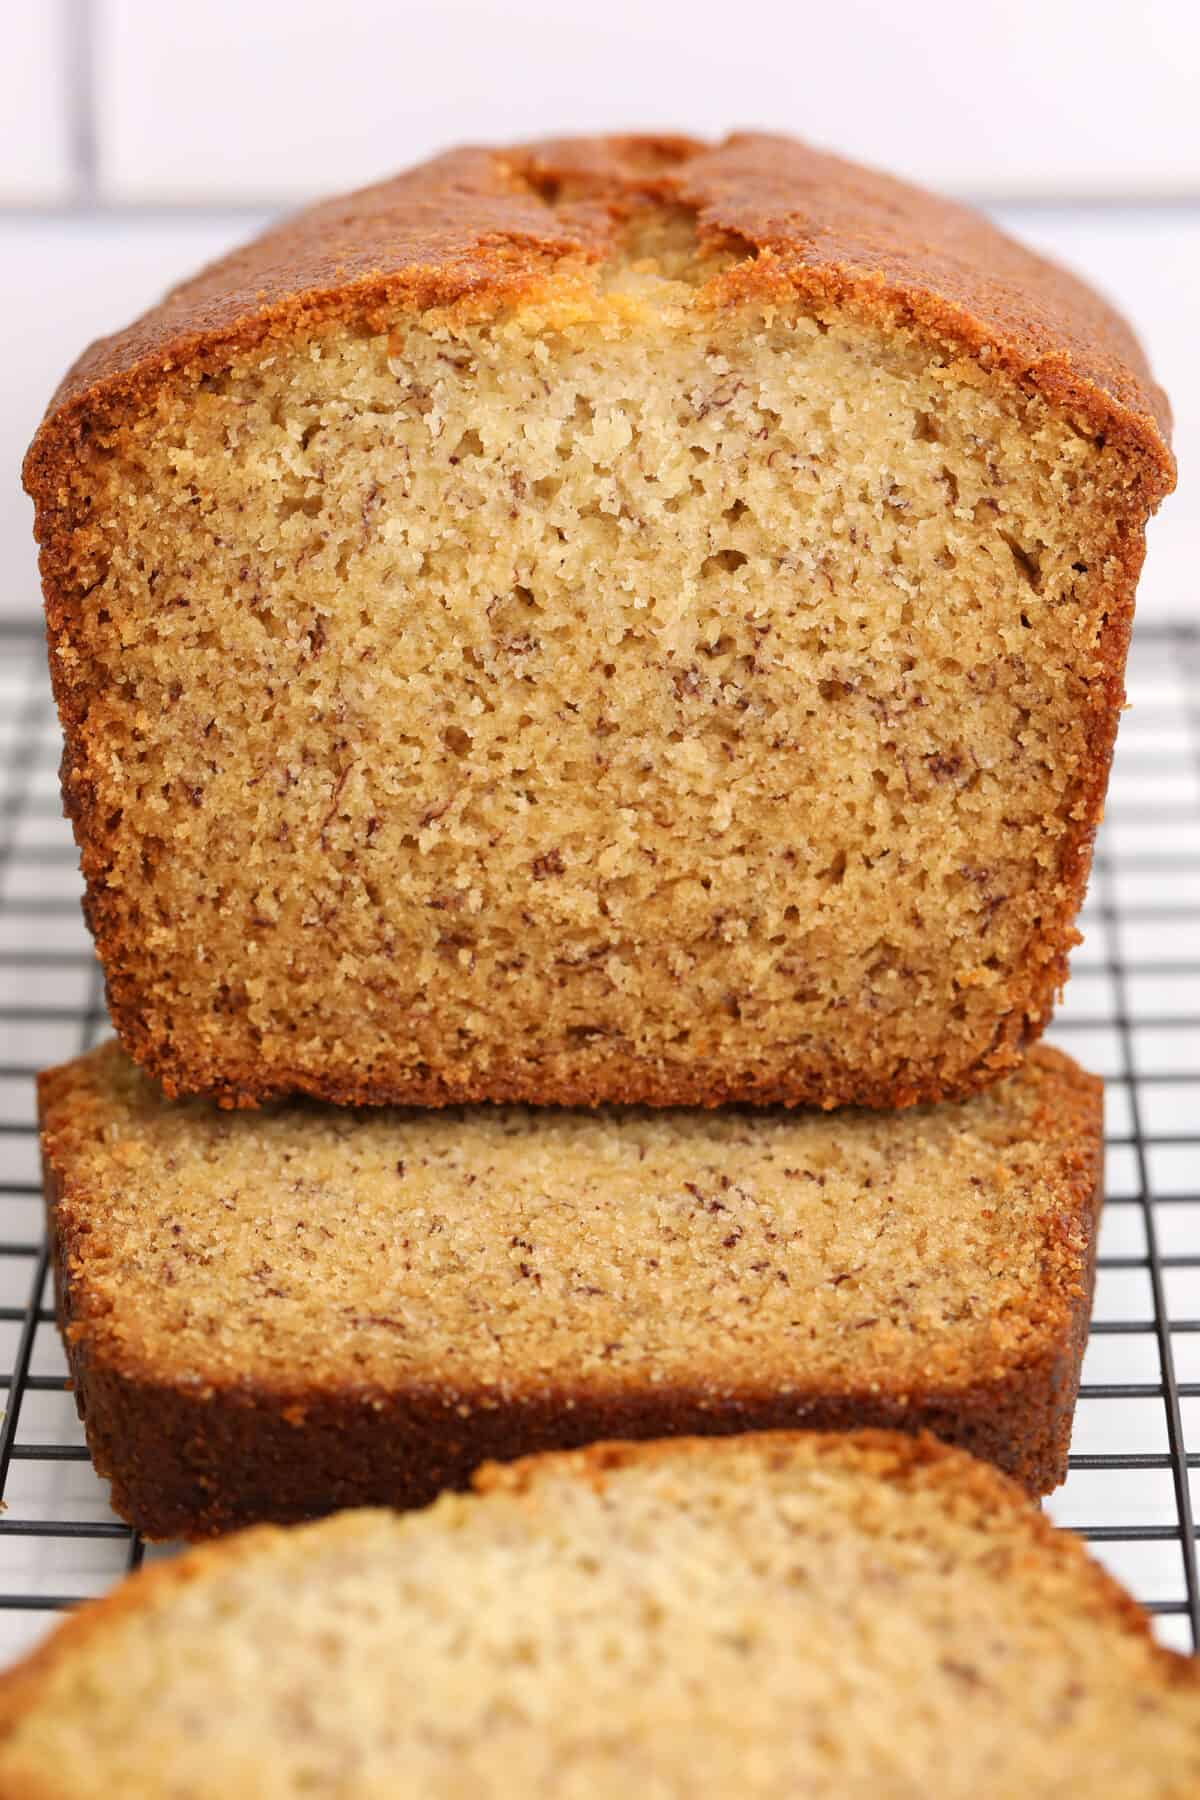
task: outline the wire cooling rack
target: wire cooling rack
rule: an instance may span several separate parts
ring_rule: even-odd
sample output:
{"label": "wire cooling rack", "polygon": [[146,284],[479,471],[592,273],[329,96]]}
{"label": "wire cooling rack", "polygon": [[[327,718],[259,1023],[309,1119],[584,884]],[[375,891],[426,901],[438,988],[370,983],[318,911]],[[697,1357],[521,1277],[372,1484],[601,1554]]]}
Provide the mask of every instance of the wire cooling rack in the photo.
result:
{"label": "wire cooling rack", "polygon": [[[1047,1504],[1055,1521],[1083,1532],[1104,1562],[1153,1610],[1162,1639],[1184,1650],[1200,1646],[1196,1529],[1200,1495],[1192,1476],[1200,1467],[1200,632],[1152,628],[1137,633],[1129,672],[1130,697],[1072,977],[1052,1035],[1107,1082],[1108,1200],[1102,1226],[1096,1300],[1067,1482]],[[81,915],[75,849],[59,810],[58,731],[47,689],[43,643],[32,630],[0,636],[0,1385],[8,1391],[0,1438],[0,1666],[42,1634],[56,1610],[102,1591],[143,1557],[141,1541],[113,1516],[88,1461],[54,1325],[42,1230],[32,1079],[38,1068],[77,1054],[106,1032],[101,986]]]}

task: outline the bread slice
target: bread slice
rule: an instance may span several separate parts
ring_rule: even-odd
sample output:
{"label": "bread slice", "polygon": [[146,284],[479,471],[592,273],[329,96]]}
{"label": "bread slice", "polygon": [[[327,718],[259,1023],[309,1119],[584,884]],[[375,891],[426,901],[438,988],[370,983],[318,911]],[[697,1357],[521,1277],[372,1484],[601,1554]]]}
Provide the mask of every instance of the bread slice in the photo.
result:
{"label": "bread slice", "polygon": [[199,1536],[259,1520],[289,1521],[353,1504],[422,1505],[483,1462],[598,1440],[792,1425],[926,1427],[995,1461],[1040,1493],[1062,1480],[1089,1311],[1102,1161],[1100,1084],[1055,1052],[1039,1049],[1021,1072],[968,1104],[893,1116],[739,1112],[533,1113],[522,1110],[351,1113],[304,1104],[234,1115],[203,1102],[169,1103],[112,1043],[41,1078],[43,1140],[60,1321],[92,1455],[121,1513],[152,1537]]}
{"label": "bread slice", "polygon": [[87,351],[57,395],[25,465],[37,511],[55,687],[67,739],[65,776],[115,1028],[167,1088],[242,1104],[297,1090],[339,1102],[771,1102],[894,1106],[966,1093],[994,1079],[1044,1025],[1063,975],[1106,783],[1146,516],[1173,481],[1166,405],[1129,330],[1094,293],[965,210],[784,139],[746,135],[717,146],[646,136],[455,152],[380,186],[305,213],[187,283],[131,328]]}
{"label": "bread slice", "polygon": [[1025,1800],[1087,1794],[1146,1800],[1200,1793],[1200,1686],[1194,1662],[1154,1646],[1144,1614],[1068,1534],[1055,1532],[1010,1482],[966,1456],[929,1441],[870,1432],[848,1436],[792,1434],[601,1447],[484,1470],[474,1496],[448,1496],[419,1516],[360,1511],[292,1532],[263,1527],[137,1576],[60,1628],[44,1649],[0,1684],[0,1794],[7,1800],[73,1800],[121,1795],[293,1797],[496,1796],[810,1796],[836,1800]]}

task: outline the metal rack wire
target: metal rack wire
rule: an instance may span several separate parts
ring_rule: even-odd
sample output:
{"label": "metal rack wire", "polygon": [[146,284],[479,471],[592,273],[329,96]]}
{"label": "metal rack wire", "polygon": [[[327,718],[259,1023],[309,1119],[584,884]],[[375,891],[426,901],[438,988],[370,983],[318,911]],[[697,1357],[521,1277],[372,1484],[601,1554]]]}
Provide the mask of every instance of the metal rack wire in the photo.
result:
{"label": "metal rack wire", "polygon": [[[1137,634],[1128,680],[1133,708],[1125,722],[1071,983],[1052,1035],[1107,1080],[1108,1185],[1095,1308],[1067,1483],[1047,1504],[1057,1522],[1078,1529],[1155,1615],[1163,1639],[1185,1650],[1200,1646],[1195,1471],[1200,1470],[1200,631],[1152,627]],[[0,1384],[8,1393],[0,1434],[0,1665],[41,1634],[55,1611],[102,1590],[143,1558],[143,1544],[108,1510],[106,1490],[89,1465],[53,1321],[42,1230],[32,1079],[37,1069],[85,1049],[106,1031],[100,982],[80,914],[77,857],[57,799],[58,732],[46,686],[43,644],[32,630],[0,636]]]}

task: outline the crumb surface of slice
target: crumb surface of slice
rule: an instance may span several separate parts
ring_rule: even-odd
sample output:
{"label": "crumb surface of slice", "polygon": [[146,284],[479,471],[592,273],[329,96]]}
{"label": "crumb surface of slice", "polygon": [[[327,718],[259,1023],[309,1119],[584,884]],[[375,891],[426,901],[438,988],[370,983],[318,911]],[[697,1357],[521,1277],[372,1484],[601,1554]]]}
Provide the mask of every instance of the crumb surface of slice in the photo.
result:
{"label": "crumb surface of slice", "polygon": [[347,1111],[306,1103],[231,1114],[205,1102],[168,1102],[113,1043],[42,1077],[42,1118],[61,1322],[93,1453],[121,1508],[155,1536],[326,1509],[352,1501],[425,1501],[485,1458],[612,1436],[795,1422],[924,1424],[997,1460],[1039,1492],[1061,1480],[1092,1283],[1102,1155],[1101,1085],[1056,1051],[1039,1048],[1021,1071],[968,1103],[895,1114],[647,1110],[537,1113],[518,1108]]}
{"label": "crumb surface of slice", "polygon": [[572,1799],[802,1794],[849,1800],[949,1800],[1101,1794],[1132,1800],[1182,1800],[1200,1789],[1200,1684],[1193,1664],[1153,1645],[1145,1616],[1068,1535],[1055,1532],[1007,1481],[957,1452],[879,1432],[849,1438],[796,1434],[595,1449],[485,1472],[480,1495],[445,1497],[424,1515],[350,1514],[289,1533],[265,1527],[140,1576],[63,1627],[47,1648],[0,1685],[0,1793],[8,1800],[81,1800],[117,1792],[196,1800],[238,1792],[262,1800],[559,1795]]}

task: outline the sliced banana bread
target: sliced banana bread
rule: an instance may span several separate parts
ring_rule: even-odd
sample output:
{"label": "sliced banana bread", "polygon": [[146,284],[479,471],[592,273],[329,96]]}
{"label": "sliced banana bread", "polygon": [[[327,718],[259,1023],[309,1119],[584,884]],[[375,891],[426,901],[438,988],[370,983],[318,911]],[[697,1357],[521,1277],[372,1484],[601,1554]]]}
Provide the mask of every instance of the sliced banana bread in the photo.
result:
{"label": "sliced banana bread", "polygon": [[1107,777],[1146,517],[1173,481],[1166,405],[1127,326],[1090,290],[960,207],[783,139],[745,135],[717,146],[646,136],[460,152],[284,224],[188,283],[126,331],[91,348],[66,379],[30,452],[55,687],[68,743],[64,773],[116,1030],[168,1089],[243,1103],[295,1090],[342,1102],[854,1102],[888,1107],[972,1091],[1010,1065],[1047,1019],[1070,945]]}
{"label": "sliced banana bread", "polygon": [[0,1683],[0,1793],[4,1800],[330,1796],[330,1800],[553,1795],[569,1800],[802,1795],[832,1800],[1062,1800],[1063,1796],[1193,1800],[1200,1788],[1200,1682],[1193,1662],[1154,1646],[1145,1617],[1068,1533],[1056,1533],[1010,1482],[959,1452],[887,1432],[845,1436],[783,1434],[636,1446],[610,1445],[484,1470],[475,1496],[448,1496],[419,1516],[360,1511],[291,1532],[264,1527],[138,1576],[64,1625],[40,1652]]}
{"label": "sliced banana bread", "polygon": [[152,1537],[196,1536],[259,1520],[288,1521],[353,1504],[421,1505],[484,1461],[597,1440],[789,1425],[926,1427],[995,1461],[1040,1493],[1062,1480],[1088,1314],[1101,1172],[1101,1085],[1055,1052],[1040,1049],[1019,1073],[968,1103],[889,1116],[743,1112],[346,1111],[303,1103],[233,1114],[205,1102],[171,1102],[112,1044],[42,1077],[43,1140],[61,1326],[92,1453],[120,1511]]}

